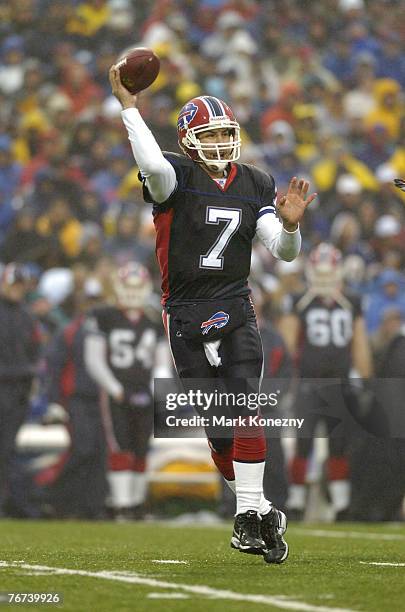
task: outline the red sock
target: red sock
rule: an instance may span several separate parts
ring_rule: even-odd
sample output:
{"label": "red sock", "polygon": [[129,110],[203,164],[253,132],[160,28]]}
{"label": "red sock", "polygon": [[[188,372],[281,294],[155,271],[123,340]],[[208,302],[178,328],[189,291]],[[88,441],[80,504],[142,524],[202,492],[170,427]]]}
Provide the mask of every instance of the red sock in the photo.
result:
{"label": "red sock", "polygon": [[327,462],[328,480],[330,481],[343,480],[347,480],[349,477],[349,465],[347,459],[344,457],[330,457]]}
{"label": "red sock", "polygon": [[291,463],[290,468],[290,483],[300,485],[305,484],[308,461],[306,458],[300,457],[294,457]]}
{"label": "red sock", "polygon": [[133,453],[128,451],[121,452],[110,452],[108,459],[108,469],[111,471],[124,471],[137,469],[135,467],[135,457]]}
{"label": "red sock", "polygon": [[262,427],[252,427],[248,428],[236,428],[234,435],[234,460],[244,462],[260,462],[265,461],[266,451],[266,441]]}

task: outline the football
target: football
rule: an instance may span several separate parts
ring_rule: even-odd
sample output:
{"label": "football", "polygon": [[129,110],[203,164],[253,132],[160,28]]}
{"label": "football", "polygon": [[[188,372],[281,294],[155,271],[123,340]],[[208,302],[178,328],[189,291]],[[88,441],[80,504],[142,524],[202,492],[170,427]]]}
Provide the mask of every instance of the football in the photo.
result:
{"label": "football", "polygon": [[121,82],[131,94],[135,94],[149,87],[155,80],[158,75],[160,67],[160,62],[158,57],[151,49],[145,48],[134,48],[117,62],[116,66],[119,67]]}

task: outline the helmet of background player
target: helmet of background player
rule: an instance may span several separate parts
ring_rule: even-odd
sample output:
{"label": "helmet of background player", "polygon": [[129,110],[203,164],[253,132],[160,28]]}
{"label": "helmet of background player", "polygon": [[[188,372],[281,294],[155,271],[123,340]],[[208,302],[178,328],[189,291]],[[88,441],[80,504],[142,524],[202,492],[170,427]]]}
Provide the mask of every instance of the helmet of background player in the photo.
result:
{"label": "helmet of background player", "polygon": [[343,264],[341,252],[331,244],[327,243],[320,243],[316,248],[311,251],[306,268],[306,275],[310,290],[314,293],[321,296],[330,296],[334,294],[342,288],[343,276]]}
{"label": "helmet of background player", "polygon": [[145,306],[149,297],[152,292],[152,282],[148,270],[143,266],[136,262],[130,262],[119,268],[113,273],[112,280],[113,289],[117,305],[121,308],[128,311],[135,310],[142,310]]}
{"label": "helmet of background player", "polygon": [[[178,117],[177,126],[179,146],[187,156],[199,163],[205,164],[211,171],[218,172],[224,170],[229,162],[233,162],[239,159],[241,143],[240,134],[240,127],[230,107],[224,102],[212,96],[200,96],[193,99],[183,106]],[[221,142],[201,142],[199,137],[202,133],[222,129],[230,129],[230,138]]]}

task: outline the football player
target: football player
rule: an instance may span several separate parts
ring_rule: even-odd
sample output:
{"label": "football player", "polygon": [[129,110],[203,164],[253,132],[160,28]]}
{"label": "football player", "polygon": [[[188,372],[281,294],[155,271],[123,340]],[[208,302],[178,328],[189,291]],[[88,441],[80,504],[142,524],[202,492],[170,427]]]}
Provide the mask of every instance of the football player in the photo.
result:
{"label": "football player", "polygon": [[[113,93],[122,105],[122,116],[144,188],[144,199],[153,205],[153,217],[156,230],[156,253],[161,272],[165,324],[176,368],[186,388],[192,379],[213,380],[219,378],[230,390],[232,381],[237,380],[240,389],[246,379],[258,391],[263,359],[261,343],[247,281],[250,270],[252,242],[256,235],[276,257],[292,261],[299,253],[301,242],[299,223],[307,207],[317,194],[308,195],[309,182],[292,178],[286,195],[278,202],[274,179],[256,167],[238,162],[241,147],[240,128],[230,107],[224,102],[210,95],[193,98],[180,111],[177,124],[179,145],[183,154],[163,153],[137,110],[137,99],[122,86],[118,68],[111,66],[110,79]],[[266,447],[264,433],[259,427],[254,431],[234,431],[233,440],[207,431],[213,460],[236,495],[236,514],[231,546],[245,553],[262,554],[268,563],[281,563],[287,558],[288,548],[283,538],[287,518],[263,497],[263,476]],[[233,406],[234,416],[244,413]]]}
{"label": "football player", "polygon": [[313,446],[313,439],[318,422],[323,419],[328,427],[329,441],[329,455],[327,470],[329,492],[336,518],[340,520],[346,517],[350,500],[349,467],[345,452],[346,442],[344,436],[331,435],[343,414],[340,410],[344,407],[340,384],[321,384],[312,380],[321,378],[347,380],[353,367],[358,378],[367,379],[371,376],[371,354],[368,342],[359,298],[344,291],[342,256],[339,250],[329,243],[320,243],[310,254],[306,272],[308,288],[305,294],[293,297],[280,327],[292,355],[296,355],[300,383],[297,394],[296,405],[297,417],[305,418],[305,433],[297,440],[296,453],[291,466],[291,484],[287,508],[296,519],[302,518],[304,513],[306,488],[305,483],[309,457]]}
{"label": "football player", "polygon": [[105,391],[103,409],[109,455],[108,481],[110,486],[111,505],[116,519],[142,518],[147,489],[145,469],[148,446],[153,426],[152,393],[151,385],[159,354],[158,347],[159,328],[145,313],[144,307],[153,288],[148,271],[138,263],[131,262],[115,271],[111,280],[116,304],[96,308],[88,314],[85,323],[86,335],[84,347],[85,365],[91,377]]}

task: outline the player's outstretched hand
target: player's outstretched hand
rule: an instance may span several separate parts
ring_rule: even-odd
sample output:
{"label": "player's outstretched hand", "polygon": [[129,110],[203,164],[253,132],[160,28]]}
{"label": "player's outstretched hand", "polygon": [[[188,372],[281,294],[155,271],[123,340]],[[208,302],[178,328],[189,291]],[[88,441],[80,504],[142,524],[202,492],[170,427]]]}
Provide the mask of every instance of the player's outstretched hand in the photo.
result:
{"label": "player's outstretched hand", "polygon": [[121,104],[123,109],[136,107],[136,95],[131,94],[123,85],[121,81],[119,69],[114,65],[109,69],[109,78],[112,89],[112,93],[118,100]]}
{"label": "player's outstretched hand", "polygon": [[405,180],[403,179],[394,179],[394,183],[396,187],[405,192]]}
{"label": "player's outstretched hand", "polygon": [[287,192],[280,200],[277,205],[278,214],[282,220],[284,228],[288,231],[293,231],[297,229],[298,225],[301,220],[308,205],[314,200],[317,195],[316,192],[307,197],[309,186],[309,182],[303,179],[297,179],[297,177],[293,177],[290,182]]}

